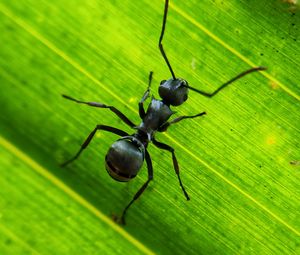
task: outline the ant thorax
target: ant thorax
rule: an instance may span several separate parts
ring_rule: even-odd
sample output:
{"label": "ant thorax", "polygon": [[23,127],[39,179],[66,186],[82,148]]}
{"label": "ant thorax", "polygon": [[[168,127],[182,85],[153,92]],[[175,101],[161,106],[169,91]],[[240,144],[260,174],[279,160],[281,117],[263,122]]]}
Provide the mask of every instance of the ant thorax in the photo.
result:
{"label": "ant thorax", "polygon": [[157,131],[159,127],[167,121],[174,112],[170,109],[170,107],[161,100],[157,100],[153,96],[151,102],[149,105],[146,114],[141,123],[138,127],[138,129],[148,134],[149,138],[153,136],[151,135],[156,131]]}

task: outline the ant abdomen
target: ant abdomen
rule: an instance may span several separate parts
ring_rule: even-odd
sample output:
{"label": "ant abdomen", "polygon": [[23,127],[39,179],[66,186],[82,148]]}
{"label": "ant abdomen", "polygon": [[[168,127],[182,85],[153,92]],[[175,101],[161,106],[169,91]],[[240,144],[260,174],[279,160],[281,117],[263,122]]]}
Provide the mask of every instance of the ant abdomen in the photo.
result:
{"label": "ant abdomen", "polygon": [[164,80],[160,83],[159,90],[159,94],[160,96],[166,104],[174,106],[178,106],[182,104],[187,100],[188,96],[188,85],[186,80],[178,78],[174,79],[173,79],[172,78],[168,80]]}
{"label": "ant abdomen", "polygon": [[105,159],[106,165],[106,169],[110,176],[114,179],[121,182],[125,182],[129,181],[135,177],[141,168],[143,164],[145,152],[144,146],[142,144],[135,141],[136,139],[132,137],[123,137],[112,144],[107,153]]}

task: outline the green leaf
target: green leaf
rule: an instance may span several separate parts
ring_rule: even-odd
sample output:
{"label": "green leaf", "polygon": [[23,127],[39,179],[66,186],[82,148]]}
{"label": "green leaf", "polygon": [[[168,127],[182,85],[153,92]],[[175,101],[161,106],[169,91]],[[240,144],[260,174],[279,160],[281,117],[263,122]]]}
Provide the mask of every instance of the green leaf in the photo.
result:
{"label": "green leaf", "polygon": [[160,81],[171,76],[157,46],[161,27],[164,4],[163,0],[149,1],[69,1],[65,0],[43,1],[28,0],[14,1],[1,0],[0,5],[0,100],[1,104],[0,125],[0,254],[300,254],[300,199],[299,170],[300,76],[299,13],[290,13],[281,1],[171,1],[163,44],[176,75],[187,80],[191,86],[210,92],[239,73],[253,66],[268,66],[268,71],[249,75],[231,85],[211,100],[191,91],[187,102],[175,109],[178,115],[191,115],[204,111],[208,113],[205,117],[183,121],[169,128],[167,133],[157,134],[156,138],[174,147],[180,166],[182,180],[191,198],[189,202],[185,201],[172,165],[171,155],[149,145],[149,151],[153,160],[154,180],[128,212],[126,226],[120,226],[113,221],[113,215],[119,215],[147,177],[146,165],[134,181],[127,183],[114,182],[107,174],[104,165],[104,155],[117,136],[107,133],[99,133],[79,159],[66,168],[59,167],[60,163],[73,156],[96,124],[110,125],[133,133],[115,115],[107,110],[78,105],[61,97],[63,93],[82,100],[96,101],[115,106],[133,121],[139,123],[137,105],[147,86],[149,70],[155,71],[151,92],[158,98],[157,88]]}

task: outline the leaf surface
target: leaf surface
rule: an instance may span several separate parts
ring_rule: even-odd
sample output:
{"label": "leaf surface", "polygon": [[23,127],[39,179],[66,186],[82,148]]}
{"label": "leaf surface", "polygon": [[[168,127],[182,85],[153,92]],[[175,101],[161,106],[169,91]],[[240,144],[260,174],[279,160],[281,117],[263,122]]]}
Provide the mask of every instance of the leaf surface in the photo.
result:
{"label": "leaf surface", "polygon": [[145,165],[136,179],[126,184],[113,181],[107,174],[104,165],[104,157],[110,145],[118,138],[113,134],[99,132],[89,147],[76,162],[66,168],[60,168],[59,164],[74,155],[96,124],[110,125],[131,132],[115,115],[107,110],[78,105],[61,97],[63,93],[82,100],[96,101],[115,106],[135,122],[139,123],[137,105],[147,86],[149,70],[155,71],[151,92],[158,99],[157,87],[160,81],[169,78],[170,74],[157,48],[163,12],[163,1],[68,1],[64,0],[44,1],[0,1],[0,82],[1,86],[0,143],[1,149],[0,174],[0,254],[252,254],[296,254],[300,252],[300,202],[299,169],[300,78],[299,13],[289,13],[280,1],[171,1],[165,37],[163,43],[176,75],[185,78],[191,86],[210,92],[239,73],[255,65],[268,66],[268,71],[249,75],[231,85],[211,100],[190,91],[188,102],[175,109],[178,115],[191,115],[204,111],[208,113],[205,117],[183,121],[169,128],[167,133],[157,134],[157,139],[174,147],[180,166],[182,180],[191,198],[189,202],[185,201],[172,166],[171,155],[149,145],[154,169],[154,181],[128,212],[127,225],[122,228],[112,221],[112,215],[119,214],[148,176]]}

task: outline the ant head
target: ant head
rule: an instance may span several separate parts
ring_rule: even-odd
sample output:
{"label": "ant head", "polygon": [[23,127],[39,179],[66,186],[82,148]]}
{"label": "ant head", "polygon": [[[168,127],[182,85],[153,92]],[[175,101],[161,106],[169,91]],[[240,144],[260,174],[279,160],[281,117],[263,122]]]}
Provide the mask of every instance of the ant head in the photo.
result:
{"label": "ant head", "polygon": [[188,84],[186,80],[179,78],[174,79],[170,78],[172,79],[161,81],[159,88],[159,94],[160,96],[166,104],[169,104],[173,106],[178,106],[182,104],[187,100],[188,96]]}
{"label": "ant head", "polygon": [[142,143],[138,140],[132,136],[123,137],[112,144],[106,155],[105,159],[106,163],[106,169],[110,176],[117,181],[126,182],[130,180],[135,177],[142,166],[144,159],[145,149]]}

